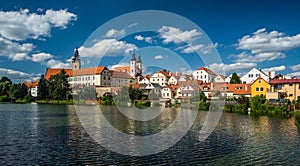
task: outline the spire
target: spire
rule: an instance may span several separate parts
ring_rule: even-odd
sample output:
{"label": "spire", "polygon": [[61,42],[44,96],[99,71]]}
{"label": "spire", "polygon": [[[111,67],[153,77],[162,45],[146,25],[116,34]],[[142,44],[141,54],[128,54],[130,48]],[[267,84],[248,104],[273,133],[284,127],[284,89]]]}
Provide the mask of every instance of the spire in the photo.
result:
{"label": "spire", "polygon": [[136,60],[135,56],[135,52],[133,50],[131,61],[135,61]]}
{"label": "spire", "polygon": [[77,46],[74,53],[73,61],[74,60],[79,59],[79,52]]}
{"label": "spire", "polygon": [[141,63],[141,56],[139,52],[137,63]]}

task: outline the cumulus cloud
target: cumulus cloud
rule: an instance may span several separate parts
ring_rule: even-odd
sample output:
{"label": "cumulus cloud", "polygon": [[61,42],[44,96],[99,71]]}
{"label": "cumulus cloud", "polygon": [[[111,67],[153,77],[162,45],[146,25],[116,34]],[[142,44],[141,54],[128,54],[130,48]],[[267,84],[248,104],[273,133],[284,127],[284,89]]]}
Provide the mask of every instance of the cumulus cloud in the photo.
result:
{"label": "cumulus cloud", "polygon": [[70,68],[70,63],[65,62],[67,63],[65,63],[60,61],[60,60],[51,59],[49,60],[44,64],[47,66],[51,68]]}
{"label": "cumulus cloud", "polygon": [[257,64],[255,63],[240,63],[226,64],[222,63],[220,64],[214,63],[210,65],[209,64],[209,68],[215,72],[218,73],[223,73],[224,71],[227,72],[236,71],[240,71],[253,68],[257,66]]}
{"label": "cumulus cloud", "polygon": [[9,69],[4,68],[0,68],[0,77],[5,76],[7,76],[9,79],[20,82],[21,80],[21,82],[26,81],[36,80],[40,77],[34,74],[30,74],[20,71]]}
{"label": "cumulus cloud", "polygon": [[235,58],[235,62],[245,63],[246,62],[251,62],[253,63],[267,61],[271,61],[277,59],[282,59],[286,57],[287,56],[283,53],[277,52],[268,52],[260,53],[253,55],[249,54],[245,52],[243,52],[237,55],[230,56]]}
{"label": "cumulus cloud", "polygon": [[144,41],[148,43],[152,43],[152,38],[150,37],[144,37],[140,35],[136,35],[138,36],[135,36],[135,39],[140,41]]}
{"label": "cumulus cloud", "polygon": [[156,59],[163,59],[165,58],[161,55],[157,55],[153,58]]}
{"label": "cumulus cloud", "polygon": [[108,69],[112,70],[117,67],[128,66],[129,66],[131,65],[127,62],[122,62],[114,65],[110,65],[106,66],[108,67]]}
{"label": "cumulus cloud", "polygon": [[214,48],[218,47],[218,43],[213,44],[205,45],[201,44],[191,45],[191,44],[180,48],[182,53],[192,53],[197,51],[203,54],[208,54],[212,52],[210,51]]}
{"label": "cumulus cloud", "polygon": [[104,37],[113,38],[123,36],[125,33],[125,29],[118,30],[116,29],[111,29],[108,31],[107,32],[104,36]]}
{"label": "cumulus cloud", "polygon": [[36,53],[38,54],[33,54],[31,58],[32,61],[37,62],[43,62],[48,59],[53,58],[53,55],[52,55],[48,53]]}
{"label": "cumulus cloud", "polygon": [[20,44],[16,42],[11,41],[4,38],[0,37],[0,56],[4,56],[14,61],[18,61],[25,60],[29,58],[29,56],[28,54],[33,50],[34,46],[34,45],[30,43],[26,43]]}
{"label": "cumulus cloud", "polygon": [[95,43],[92,47],[87,47],[81,46],[79,49],[80,53],[82,57],[101,57],[105,55],[110,56],[122,56],[127,55],[133,50],[138,48],[133,44],[127,43],[124,41],[119,41],[115,39],[105,39]]}
{"label": "cumulus cloud", "polygon": [[266,73],[273,71],[282,71],[286,70],[286,66],[282,65],[281,66],[277,66],[263,69],[261,70]]}
{"label": "cumulus cloud", "polygon": [[292,71],[296,71],[300,70],[300,64],[296,65],[290,66],[289,67]]}
{"label": "cumulus cloud", "polygon": [[178,28],[167,26],[163,26],[158,30],[159,36],[159,37],[163,39],[163,43],[167,44],[172,42],[176,44],[185,43],[183,42],[190,43],[195,40],[199,38],[201,38],[200,37],[202,33],[198,31],[195,29],[184,31],[183,31]]}
{"label": "cumulus cloud", "polygon": [[28,9],[18,11],[0,11],[0,21],[1,19],[0,28],[0,32],[1,36],[9,40],[22,41],[28,39],[37,39],[41,37],[50,36],[51,28],[54,27],[59,27],[65,29],[67,25],[72,21],[77,19],[76,15],[67,11],[67,9],[57,10],[48,9],[44,14],[30,13]]}
{"label": "cumulus cloud", "polygon": [[253,54],[268,52],[280,52],[300,47],[300,34],[298,34],[294,36],[288,36],[283,33],[277,31],[267,32],[265,28],[263,28],[258,30],[251,35],[247,35],[238,40],[237,48],[243,50],[249,50]]}

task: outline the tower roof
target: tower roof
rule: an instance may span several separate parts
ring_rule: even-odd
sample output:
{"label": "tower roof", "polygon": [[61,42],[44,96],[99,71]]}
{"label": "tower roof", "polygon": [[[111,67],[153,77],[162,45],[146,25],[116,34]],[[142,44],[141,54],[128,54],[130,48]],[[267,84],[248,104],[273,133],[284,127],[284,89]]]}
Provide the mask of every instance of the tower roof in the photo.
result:
{"label": "tower roof", "polygon": [[137,62],[140,63],[141,63],[141,55],[139,53]]}
{"label": "tower roof", "polygon": [[77,46],[74,53],[73,61],[74,60],[79,59],[79,52]]}
{"label": "tower roof", "polygon": [[133,50],[131,61],[135,61],[136,60],[135,56],[135,52]]}

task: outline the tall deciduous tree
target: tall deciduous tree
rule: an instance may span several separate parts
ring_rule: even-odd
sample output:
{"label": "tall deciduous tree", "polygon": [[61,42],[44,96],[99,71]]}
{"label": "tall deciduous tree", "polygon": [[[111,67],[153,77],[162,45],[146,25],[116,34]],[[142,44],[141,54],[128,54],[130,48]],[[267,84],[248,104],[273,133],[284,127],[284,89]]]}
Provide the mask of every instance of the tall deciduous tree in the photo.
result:
{"label": "tall deciduous tree", "polygon": [[12,85],[12,81],[8,78],[4,76],[3,76],[0,81],[0,95],[2,96],[6,95],[4,96],[9,96],[10,86]]}
{"label": "tall deciduous tree", "polygon": [[234,72],[232,75],[232,77],[230,81],[230,84],[240,84],[241,82],[241,81],[236,73]]}
{"label": "tall deciduous tree", "polygon": [[47,81],[44,76],[45,75],[42,75],[38,83],[38,92],[37,94],[39,99],[44,99],[49,98],[49,87]]}

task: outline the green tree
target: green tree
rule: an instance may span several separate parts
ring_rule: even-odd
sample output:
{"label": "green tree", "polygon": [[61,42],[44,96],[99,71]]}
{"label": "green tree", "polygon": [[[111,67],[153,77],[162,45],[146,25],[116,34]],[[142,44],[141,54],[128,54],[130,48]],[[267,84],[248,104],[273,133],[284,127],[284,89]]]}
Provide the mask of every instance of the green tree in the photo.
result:
{"label": "green tree", "polygon": [[251,111],[256,112],[264,112],[266,108],[265,102],[266,100],[264,96],[262,95],[260,96],[256,96],[252,97],[250,101],[250,105]]}
{"label": "green tree", "polygon": [[12,81],[6,77],[4,76],[3,76],[0,81],[0,96],[9,96],[10,86],[12,85]]}
{"label": "green tree", "polygon": [[50,77],[49,81],[49,85],[50,95],[52,99],[59,100],[63,100],[67,99],[68,94],[70,90],[69,88],[70,86],[68,82],[68,76],[63,68],[60,73]]}
{"label": "green tree", "polygon": [[37,95],[38,99],[45,99],[49,98],[49,88],[48,83],[44,76],[45,75],[41,75],[41,77],[38,83],[38,91]]}
{"label": "green tree", "polygon": [[204,92],[201,91],[197,93],[192,97],[191,98],[190,100],[194,102],[201,101],[202,102],[206,102],[207,98],[204,93]]}
{"label": "green tree", "polygon": [[230,84],[240,84],[241,82],[241,81],[236,73],[234,72],[232,75],[232,77],[230,81]]}
{"label": "green tree", "polygon": [[28,95],[28,89],[25,84],[20,84],[21,83],[17,84],[12,84],[10,87],[10,97],[12,97],[16,99],[22,99],[26,96]]}

